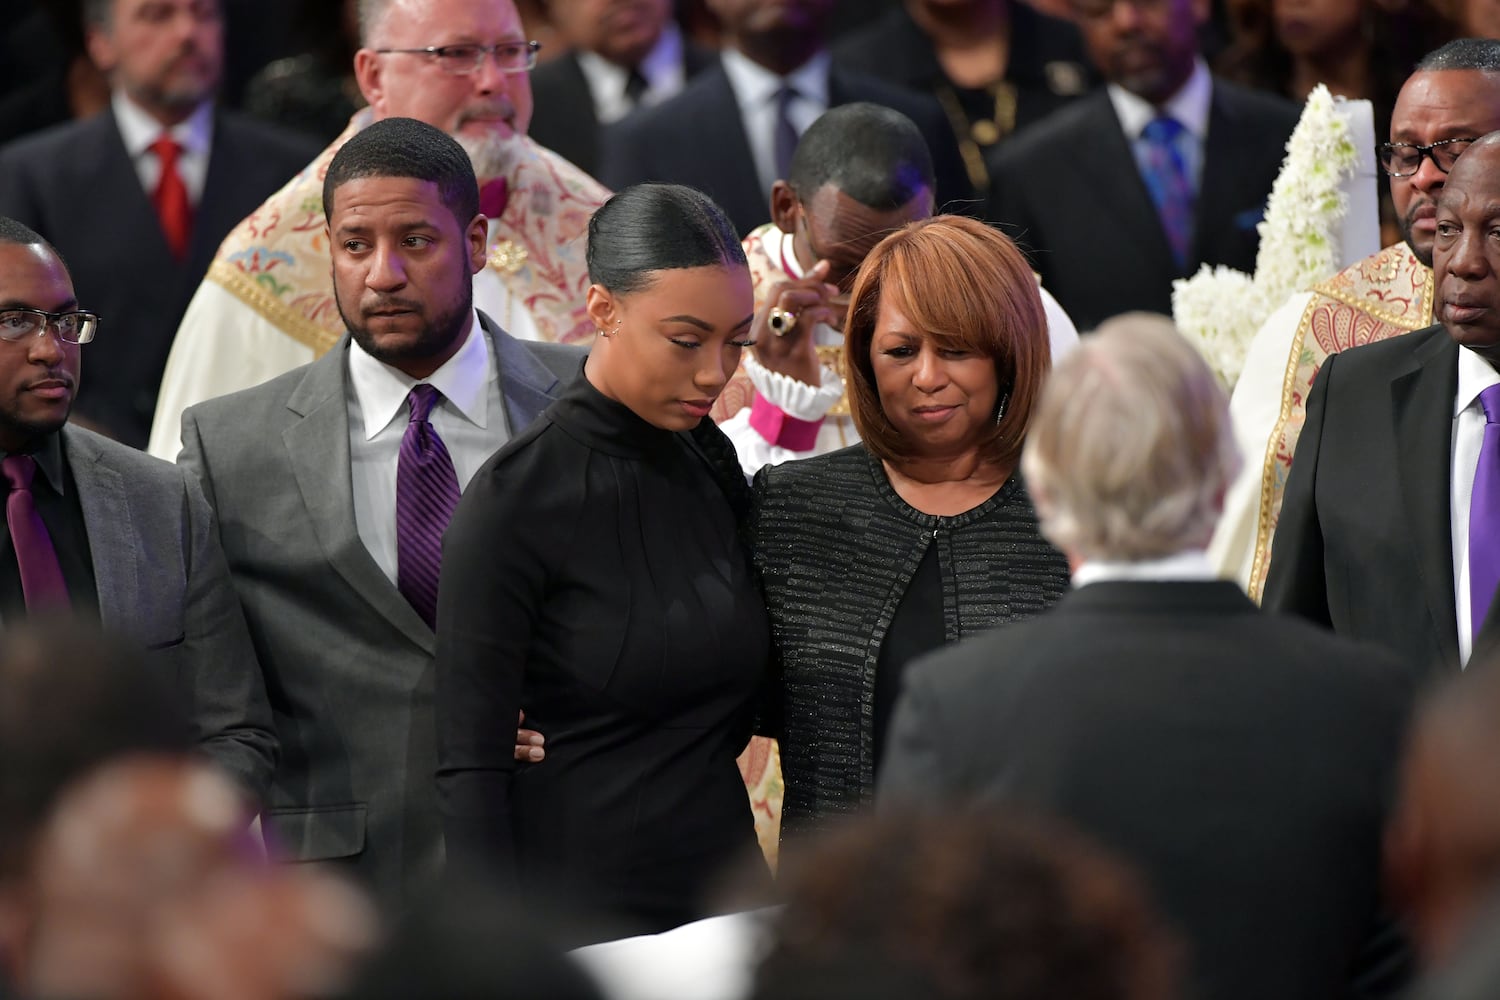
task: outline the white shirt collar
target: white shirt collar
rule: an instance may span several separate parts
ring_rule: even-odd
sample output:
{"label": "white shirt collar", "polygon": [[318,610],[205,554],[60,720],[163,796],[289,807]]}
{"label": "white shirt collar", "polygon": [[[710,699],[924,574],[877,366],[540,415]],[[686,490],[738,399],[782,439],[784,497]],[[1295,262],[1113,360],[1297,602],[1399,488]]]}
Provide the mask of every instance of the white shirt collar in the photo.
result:
{"label": "white shirt collar", "polygon": [[1105,581],[1129,581],[1146,582],[1215,580],[1218,575],[1208,558],[1205,550],[1191,549],[1163,558],[1130,562],[1095,560],[1085,561],[1071,576],[1074,588]]}
{"label": "white shirt collar", "polygon": [[732,48],[726,48],[722,54],[722,64],[742,111],[760,108],[771,102],[782,86],[790,86],[803,98],[823,107],[828,106],[831,57],[826,50],[820,51],[799,68],[785,77],[778,76]]}
{"label": "white shirt collar", "polygon": [[800,279],[805,276],[805,271],[796,255],[793,243],[793,234],[782,231],[775,224],[770,224],[764,235],[764,244],[777,246],[778,256],[777,262],[791,277]]}
{"label": "white shirt collar", "polygon": [[[143,155],[164,131],[162,124],[136,104],[120,89],[112,93],[111,104],[113,113],[127,153],[133,161]],[[167,130],[174,140],[189,153],[208,156],[212,138],[213,108],[212,101],[205,101],[194,110],[189,117]]]}
{"label": "white shirt collar", "polygon": [[1187,80],[1172,97],[1159,108],[1116,84],[1109,84],[1107,92],[1123,131],[1128,140],[1134,141],[1149,122],[1160,115],[1167,115],[1178,121],[1201,143],[1206,141],[1212,94],[1212,78],[1202,58],[1195,58],[1193,71]]}
{"label": "white shirt collar", "polygon": [[355,342],[351,342],[348,359],[350,377],[364,421],[365,440],[371,440],[398,417],[408,419],[403,410],[412,387],[420,382],[432,384],[470,422],[481,428],[487,427],[487,387],[497,376],[487,336],[475,311],[467,339],[457,352],[428,378],[419,380],[372,357]]}
{"label": "white shirt collar", "polygon": [[1454,410],[1455,416],[1472,407],[1479,408],[1479,397],[1482,391],[1492,385],[1500,384],[1500,371],[1471,350],[1466,347],[1461,347],[1458,353],[1458,379]]}
{"label": "white shirt collar", "polygon": [[[624,93],[630,68],[613,62],[592,51],[578,50],[576,58],[590,91],[596,114],[604,124],[610,123],[604,119],[616,120],[631,110]],[[643,100],[647,104],[680,89],[684,80],[683,45],[681,34],[675,24],[667,23],[657,42],[636,68],[647,82],[648,88]]]}

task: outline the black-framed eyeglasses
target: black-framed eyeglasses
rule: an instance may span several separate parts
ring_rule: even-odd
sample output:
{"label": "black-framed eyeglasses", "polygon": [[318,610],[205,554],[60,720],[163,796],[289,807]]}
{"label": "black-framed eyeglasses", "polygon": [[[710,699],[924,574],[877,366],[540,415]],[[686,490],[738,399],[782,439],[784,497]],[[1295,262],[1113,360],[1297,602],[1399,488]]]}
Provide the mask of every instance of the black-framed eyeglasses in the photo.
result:
{"label": "black-framed eyeglasses", "polygon": [[504,42],[488,45],[471,43],[415,48],[390,48],[373,50],[380,54],[405,54],[424,55],[448,75],[461,76],[477,72],[486,57],[493,55],[499,69],[506,73],[519,73],[528,71],[535,67],[541,45],[537,40],[523,42]]}
{"label": "black-framed eyeglasses", "polygon": [[1438,141],[1429,145],[1405,143],[1382,143],[1378,150],[1379,160],[1384,171],[1390,176],[1403,177],[1416,174],[1420,168],[1423,157],[1430,157],[1435,166],[1445,174],[1450,171],[1461,153],[1476,140],[1472,138],[1452,138]]}
{"label": "black-framed eyeglasses", "polygon": [[19,341],[34,336],[41,336],[50,327],[62,341],[74,344],[90,343],[96,333],[100,319],[98,315],[91,312],[77,310],[55,313],[27,308],[0,309],[0,340],[11,342]]}

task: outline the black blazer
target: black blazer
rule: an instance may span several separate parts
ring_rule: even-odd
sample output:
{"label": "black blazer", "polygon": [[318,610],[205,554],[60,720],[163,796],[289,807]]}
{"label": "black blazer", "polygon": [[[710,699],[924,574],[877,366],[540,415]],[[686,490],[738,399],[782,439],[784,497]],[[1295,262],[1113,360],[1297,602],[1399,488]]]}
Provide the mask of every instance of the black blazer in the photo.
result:
{"label": "black blazer", "polygon": [[[534,114],[528,133],[533,140],[564,157],[591,175],[598,176],[600,133],[591,91],[575,52],[570,51],[555,59],[538,65],[531,75]],[[718,65],[718,53],[683,39],[684,81],[689,81],[705,70]]]}
{"label": "black blazer", "polygon": [[[634,183],[657,181],[687,184],[706,192],[724,209],[741,235],[770,220],[769,196],[762,190],[734,92],[721,65],[702,73],[673,99],[640,111],[604,129],[599,179],[615,191]],[[951,129],[935,99],[833,66],[829,78],[830,107],[863,100],[890,107],[909,116],[923,133],[932,152],[939,209],[969,211],[972,194]]]}
{"label": "black blazer", "polygon": [[[1189,943],[1197,996],[1209,1000],[1321,1000],[1344,995],[1360,955],[1387,925],[1378,916],[1381,836],[1413,689],[1411,671],[1381,651],[1339,639],[1305,623],[1262,613],[1231,582],[1103,582],[1073,591],[1049,613],[934,654],[909,668],[879,784],[879,804],[940,802],[1016,806],[1058,815],[1138,867],[1160,907]],[[1377,993],[1395,985],[1365,981]]]}
{"label": "black blazer", "polygon": [[1179,270],[1106,90],[1100,89],[997,148],[990,161],[992,185],[985,215],[1026,249],[1043,283],[1082,330],[1123,311],[1142,310],[1171,314],[1171,281],[1196,272],[1201,264],[1225,265],[1252,274],[1259,242],[1256,229],[1299,113],[1295,104],[1214,79],[1192,254],[1186,269]]}
{"label": "black blazer", "polygon": [[[1458,646],[1451,526],[1451,443],[1459,348],[1439,324],[1407,335],[1329,356],[1314,382],[1272,547],[1263,605],[1302,616],[1350,637],[1379,643],[1418,666],[1448,670],[1458,667]],[[1500,630],[1492,613],[1475,649],[1489,649],[1500,640]]]}
{"label": "black blazer", "polygon": [[100,313],[102,320],[96,341],[84,347],[85,384],[73,412],[96,428],[136,447],[146,446],[163,368],[180,320],[225,234],[319,153],[316,142],[229,112],[216,113],[207,179],[196,213],[188,260],[179,264],[171,255],[153,207],[126,152],[112,112],[107,109],[97,116],[42,131],[0,149],[0,212],[32,227],[56,246],[67,262],[81,306]]}

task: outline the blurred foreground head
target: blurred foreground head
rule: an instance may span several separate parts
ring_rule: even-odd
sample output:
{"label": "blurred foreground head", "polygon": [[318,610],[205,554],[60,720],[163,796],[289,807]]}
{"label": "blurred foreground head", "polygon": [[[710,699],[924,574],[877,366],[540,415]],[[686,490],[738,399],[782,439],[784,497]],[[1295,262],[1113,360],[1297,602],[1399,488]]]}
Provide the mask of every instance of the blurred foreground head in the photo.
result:
{"label": "blurred foreground head", "polygon": [[329,996],[342,986],[353,957],[374,941],[374,921],[364,900],[342,884],[301,869],[269,869],[246,833],[251,817],[237,788],[209,764],[183,756],[132,756],[95,769],[63,794],[37,841],[29,885],[25,945],[18,964],[18,983],[33,1000],[293,1000]]}
{"label": "blurred foreground head", "polygon": [[1176,996],[1176,947],[1147,902],[1141,885],[1130,872],[1073,833],[1047,824],[989,815],[924,813],[866,818],[806,846],[785,878],[788,901],[771,950],[757,975],[756,1000],[878,1000],[917,997],[945,1000],[1164,1000]]}
{"label": "blurred foreground head", "polygon": [[1386,868],[1392,896],[1405,916],[1425,965],[1443,964],[1472,929],[1484,904],[1500,887],[1500,726],[1500,658],[1492,649],[1487,655],[1477,652],[1465,673],[1441,687],[1423,704],[1413,725],[1402,770],[1400,794],[1386,841]]}

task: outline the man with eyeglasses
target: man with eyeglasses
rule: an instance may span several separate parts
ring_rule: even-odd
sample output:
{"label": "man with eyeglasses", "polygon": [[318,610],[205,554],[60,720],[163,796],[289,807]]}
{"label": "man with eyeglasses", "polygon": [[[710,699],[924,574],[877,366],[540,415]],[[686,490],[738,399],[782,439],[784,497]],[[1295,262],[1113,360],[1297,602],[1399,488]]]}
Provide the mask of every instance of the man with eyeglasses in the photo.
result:
{"label": "man with eyeglasses", "polygon": [[101,323],[95,314],[80,309],[70,275],[56,251],[36,231],[0,215],[0,475],[5,493],[5,537],[0,543],[0,620],[10,624],[24,617],[71,615],[100,622],[107,630],[142,647],[153,672],[177,685],[199,746],[259,802],[268,791],[278,755],[270,711],[242,611],[233,588],[208,503],[193,474],[67,422],[79,388],[81,346],[92,342]]}
{"label": "man with eyeglasses", "polygon": [[162,382],[148,450],[169,459],[179,451],[181,412],[192,404],[254,385],[323,356],[344,334],[329,279],[330,255],[323,234],[322,178],[334,155],[352,135],[378,119],[409,116],[444,130],[467,150],[481,184],[481,211],[489,218],[487,266],[474,277],[475,302],[507,332],[523,341],[582,342],[593,334],[583,306],[588,280],[584,257],[588,218],[609,193],[580,169],[526,137],[533,110],[528,71],[535,65],[538,43],[527,40],[513,0],[360,0],[362,47],[355,55],[355,76],[370,107],[356,114],[344,134],[287,185],[241,223],[224,242],[180,325]]}
{"label": "man with eyeglasses", "polygon": [[213,106],[223,64],[223,21],[219,0],[88,0],[82,4],[89,55],[110,78],[111,106],[96,115],[23,138],[0,150],[0,211],[39,231],[63,251],[82,296],[110,317],[112,334],[94,349],[94,381],[73,418],[137,448],[146,444],[172,336],[220,241],[242,217],[298,170],[317,147],[298,135]]}
{"label": "man with eyeglasses", "polygon": [[1484,663],[1500,639],[1500,485],[1500,210],[1500,131],[1477,139],[1454,163],[1429,214],[1410,207],[1404,217],[1424,221],[1433,264],[1432,294],[1434,326],[1327,357],[1313,383],[1273,545],[1263,603],[1269,608],[1311,619],[1350,637],[1384,644],[1416,666],[1450,673],[1470,663]]}
{"label": "man with eyeglasses", "polygon": [[1376,342],[1428,326],[1433,322],[1434,294],[1432,267],[1435,205],[1455,161],[1472,140],[1500,127],[1500,40],[1461,39],[1444,45],[1423,58],[1400,92],[1393,109],[1390,140],[1378,149],[1404,239],[1294,296],[1272,314],[1257,333],[1233,393],[1231,407],[1238,442],[1248,461],[1230,491],[1209,555],[1220,572],[1239,581],[1256,598],[1264,587],[1287,479],[1297,448],[1313,378],[1331,355],[1349,347]]}
{"label": "man with eyeglasses", "polygon": [[985,215],[1027,250],[1042,281],[1081,328],[1089,329],[1115,314],[1136,310],[1170,313],[1173,282],[1212,264],[1252,272],[1259,243],[1258,225],[1299,112],[1290,102],[1213,77],[1198,51],[1198,30],[1210,17],[1210,0],[1068,0],[1092,61],[1109,86],[1082,97],[991,150],[991,187]]}

